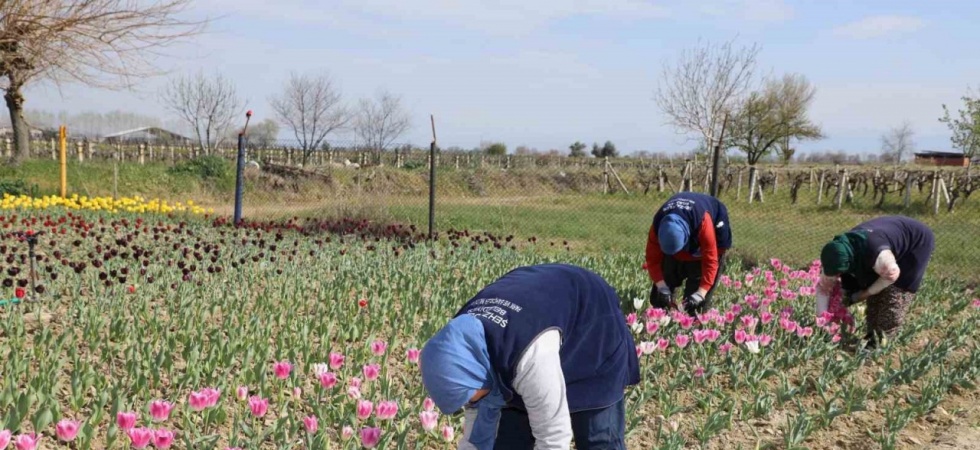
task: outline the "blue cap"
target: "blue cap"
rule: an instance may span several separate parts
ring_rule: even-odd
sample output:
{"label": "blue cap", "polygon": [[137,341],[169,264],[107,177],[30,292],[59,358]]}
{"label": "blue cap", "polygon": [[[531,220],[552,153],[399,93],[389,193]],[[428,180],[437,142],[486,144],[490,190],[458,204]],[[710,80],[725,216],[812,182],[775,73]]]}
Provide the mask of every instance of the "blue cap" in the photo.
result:
{"label": "blue cap", "polygon": [[673,255],[677,253],[685,247],[690,237],[690,226],[684,219],[674,214],[668,214],[661,221],[658,232],[658,238],[661,250],[668,255]]}

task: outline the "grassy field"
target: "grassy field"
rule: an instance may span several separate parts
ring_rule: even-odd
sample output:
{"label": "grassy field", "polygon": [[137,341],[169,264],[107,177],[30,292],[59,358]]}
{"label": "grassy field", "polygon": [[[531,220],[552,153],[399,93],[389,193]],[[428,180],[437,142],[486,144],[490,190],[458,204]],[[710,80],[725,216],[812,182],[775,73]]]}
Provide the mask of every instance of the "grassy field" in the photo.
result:
{"label": "grassy field", "polygon": [[[557,250],[569,246],[573,251],[589,253],[626,252],[641,261],[650,222],[655,210],[670,193],[591,194],[602,175],[592,172],[559,174],[553,171],[475,172],[441,170],[437,183],[436,228],[443,231],[450,228],[476,230],[553,242]],[[777,194],[767,193],[766,202],[749,205],[744,196],[738,201],[733,190],[721,196],[730,209],[734,234],[734,254],[751,265],[774,255],[796,265],[806,264],[818,256],[821,245],[836,235],[869,218],[884,214],[904,214],[922,220],[934,228],[938,240],[931,273],[980,282],[980,243],[975,239],[980,225],[980,205],[975,198],[961,203],[953,213],[946,213],[944,204],[939,215],[933,216],[923,193],[914,192],[911,208],[903,210],[898,194],[891,194],[883,209],[876,208],[870,194],[866,197],[859,195],[839,211],[832,205],[833,193],[824,196],[821,206],[816,204],[816,192],[803,188],[797,205],[792,204],[785,186]],[[380,168],[357,179],[353,171],[337,170],[330,173],[330,181],[285,179],[271,176],[250,176],[246,183],[244,214],[249,218],[314,217],[364,217],[376,220],[406,222],[426,227],[428,218],[427,181],[424,172]],[[163,164],[119,164],[117,190],[120,195],[140,195],[180,201],[190,198],[229,216],[233,210],[233,174],[230,165],[208,177],[196,167],[174,170]],[[70,191],[84,195],[112,195],[112,166],[105,163],[71,163],[68,167]],[[37,186],[41,194],[58,192],[58,166],[50,161],[31,161],[16,169],[0,169],[0,180],[20,179]],[[636,180],[624,172],[625,183],[632,185]]]}

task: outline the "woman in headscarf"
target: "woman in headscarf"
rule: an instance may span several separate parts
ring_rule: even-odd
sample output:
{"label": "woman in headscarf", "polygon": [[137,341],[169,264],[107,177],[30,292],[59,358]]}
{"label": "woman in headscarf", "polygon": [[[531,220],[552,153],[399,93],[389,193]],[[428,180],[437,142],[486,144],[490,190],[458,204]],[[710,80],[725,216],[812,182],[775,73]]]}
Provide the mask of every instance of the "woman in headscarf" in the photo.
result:
{"label": "woman in headscarf", "polygon": [[639,370],[635,344],[625,321],[616,292],[598,275],[583,268],[560,264],[542,264],[515,269],[484,288],[463,306],[454,318],[425,344],[421,352],[420,368],[425,389],[443,414],[455,413],[465,406],[464,432],[458,449],[492,450],[497,449],[517,450],[568,449],[573,438],[578,450],[602,449],[615,450],[625,449],[625,387],[639,383]]}
{"label": "woman in headscarf", "polygon": [[732,246],[732,233],[726,206],[713,196],[683,191],[671,197],[656,213],[649,231],[646,252],[647,271],[654,285],[651,290],[651,302],[654,307],[666,309],[674,307],[673,291],[684,283],[684,296],[683,305],[689,316],[701,313],[710,307],[712,294],[724,269],[724,254]]}
{"label": "woman in headscarf", "polygon": [[916,220],[902,216],[883,216],[861,223],[848,232],[837,236],[823,247],[820,258],[823,272],[817,289],[816,310],[818,316],[827,310],[830,293],[839,278],[844,293],[843,302],[846,307],[866,300],[866,339],[869,347],[876,347],[879,337],[893,335],[902,325],[908,308],[920,286],[925,271],[934,249],[934,235],[928,226]]}

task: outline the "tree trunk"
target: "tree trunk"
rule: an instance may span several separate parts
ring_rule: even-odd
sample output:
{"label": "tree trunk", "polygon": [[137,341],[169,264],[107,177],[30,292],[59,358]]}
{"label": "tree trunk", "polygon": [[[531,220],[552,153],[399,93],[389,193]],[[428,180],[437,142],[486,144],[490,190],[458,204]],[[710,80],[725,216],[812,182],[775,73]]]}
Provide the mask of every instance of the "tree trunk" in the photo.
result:
{"label": "tree trunk", "polygon": [[14,146],[10,164],[16,166],[26,158],[29,151],[30,141],[30,133],[29,126],[23,116],[24,110],[24,98],[19,89],[13,86],[5,93],[4,97],[11,121],[11,125],[13,132],[13,144]]}
{"label": "tree trunk", "polygon": [[757,178],[757,169],[753,164],[749,168],[749,204],[753,203],[756,196],[757,188],[756,190]]}

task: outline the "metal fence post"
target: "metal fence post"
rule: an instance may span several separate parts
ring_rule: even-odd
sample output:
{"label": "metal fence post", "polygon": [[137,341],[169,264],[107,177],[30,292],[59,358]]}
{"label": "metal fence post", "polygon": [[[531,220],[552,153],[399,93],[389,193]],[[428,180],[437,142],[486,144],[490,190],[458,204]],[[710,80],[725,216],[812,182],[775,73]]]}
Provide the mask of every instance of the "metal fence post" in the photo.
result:
{"label": "metal fence post", "polygon": [[245,161],[245,133],[247,129],[248,122],[252,114],[250,109],[246,114],[246,122],[245,126],[238,136],[237,163],[234,213],[233,222],[235,226],[240,225],[242,214],[243,180],[243,176]]}

